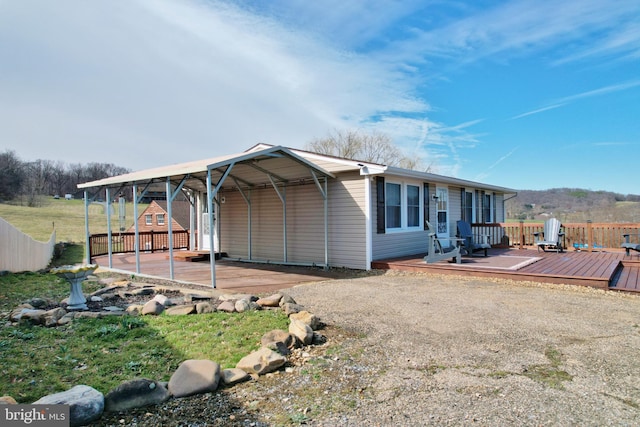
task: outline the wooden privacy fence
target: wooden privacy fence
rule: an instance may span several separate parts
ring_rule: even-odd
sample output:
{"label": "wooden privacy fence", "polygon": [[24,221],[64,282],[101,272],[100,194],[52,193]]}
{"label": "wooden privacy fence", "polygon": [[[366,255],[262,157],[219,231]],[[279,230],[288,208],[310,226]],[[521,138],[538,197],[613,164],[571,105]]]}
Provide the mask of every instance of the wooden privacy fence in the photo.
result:
{"label": "wooden privacy fence", "polygon": [[[619,249],[624,241],[623,234],[632,234],[631,242],[638,242],[640,230],[640,223],[593,223],[589,221],[584,223],[572,223],[562,224],[561,231],[565,233],[564,244],[565,248],[572,248],[589,251],[607,249]],[[534,245],[535,241],[534,232],[543,232],[544,223],[511,222],[511,223],[477,224],[472,225],[475,234],[485,234],[490,236],[490,243],[494,246],[503,246],[522,247]]]}
{"label": "wooden privacy fence", "polygon": [[52,233],[48,242],[40,242],[35,240],[14,227],[4,219],[0,218],[0,271],[20,272],[25,271],[35,271],[47,268],[53,256],[56,238],[55,229]]}
{"label": "wooden privacy fence", "polygon": [[[168,232],[165,231],[161,232],[147,231],[149,232],[139,232],[139,247],[141,252],[154,252],[168,250],[169,246]],[[112,233],[111,237],[112,249],[112,253],[128,253],[135,252],[136,248],[135,232],[122,232],[120,233]],[[109,237],[107,233],[91,235],[89,239],[90,253],[91,258],[102,255],[108,254],[108,249]],[[173,249],[189,249],[189,231],[185,230],[177,230],[172,232],[173,236]]]}

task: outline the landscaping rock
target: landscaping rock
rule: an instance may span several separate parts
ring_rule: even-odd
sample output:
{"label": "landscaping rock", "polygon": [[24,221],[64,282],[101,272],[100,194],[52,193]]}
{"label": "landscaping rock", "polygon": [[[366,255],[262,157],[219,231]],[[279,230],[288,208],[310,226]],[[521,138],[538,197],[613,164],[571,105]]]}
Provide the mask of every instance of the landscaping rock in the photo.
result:
{"label": "landscaping rock", "polygon": [[290,319],[300,320],[307,325],[311,327],[312,330],[316,330],[321,327],[321,323],[319,318],[313,314],[307,311],[301,311],[290,315]]}
{"label": "landscaping rock", "polygon": [[141,312],[142,315],[157,315],[161,314],[164,310],[164,306],[157,301],[153,300],[151,300],[144,304],[144,305]]}
{"label": "landscaping rock", "polygon": [[16,322],[20,320],[22,316],[25,312],[30,310],[34,310],[34,306],[24,303],[26,304],[21,304],[17,306],[11,311],[10,316],[10,320],[14,322]]}
{"label": "landscaping rock", "polygon": [[273,330],[266,333],[262,336],[261,341],[262,346],[268,346],[273,343],[282,343],[286,348],[290,349],[294,348],[296,344],[295,336],[288,332],[283,330]]}
{"label": "landscaping rock", "polygon": [[169,298],[164,295],[160,294],[158,294],[154,296],[153,300],[157,301],[157,302],[166,307],[170,305],[171,305],[170,302]]}
{"label": "landscaping rock", "polygon": [[220,304],[217,308],[218,311],[222,311],[231,313],[235,312],[235,303],[231,300],[227,300],[220,303]]}
{"label": "landscaping rock", "polygon": [[44,318],[44,325],[48,327],[53,327],[58,326],[59,322],[67,313],[67,311],[60,307],[46,311]]}
{"label": "landscaping rock", "polygon": [[248,301],[244,299],[239,299],[241,300],[236,301],[234,306],[236,311],[240,313],[243,312],[248,311],[250,310],[250,306],[249,301]]}
{"label": "landscaping rock", "polygon": [[192,304],[187,304],[189,305],[182,305],[170,307],[166,309],[166,314],[171,315],[188,315],[196,313],[196,306]]}
{"label": "landscaping rock", "polygon": [[22,312],[20,318],[20,322],[26,322],[30,323],[34,325],[44,325],[46,312],[45,310],[37,309],[27,309]]}
{"label": "landscaping rock", "polygon": [[196,313],[199,314],[213,313],[216,309],[213,306],[213,305],[208,302],[200,302],[196,304]]}
{"label": "landscaping rock", "polygon": [[171,377],[168,386],[169,392],[175,397],[183,397],[201,393],[213,392],[217,389],[220,378],[220,367],[218,363],[208,360],[199,360],[191,359],[181,363],[178,368]]}
{"label": "landscaping rock", "polygon": [[58,325],[61,326],[71,323],[75,317],[76,312],[67,312],[63,317],[58,320]]}
{"label": "landscaping rock", "polygon": [[288,315],[294,314],[304,310],[304,307],[298,304],[290,303],[285,303],[280,306],[284,313]]}
{"label": "landscaping rock", "polygon": [[26,302],[34,308],[38,309],[42,309],[46,307],[50,302],[47,299],[38,297],[35,297]]}
{"label": "landscaping rock", "polygon": [[241,382],[249,380],[251,378],[249,374],[245,371],[241,369],[237,368],[231,368],[229,369],[224,369],[221,374],[221,379],[224,384],[228,386]]}
{"label": "landscaping rock", "polygon": [[147,379],[135,379],[121,384],[105,396],[105,405],[104,410],[107,412],[117,412],[150,405],[162,403],[170,398],[170,394],[166,387],[155,381]]}
{"label": "landscaping rock", "polygon": [[4,404],[11,405],[17,404],[17,401],[12,397],[8,395],[6,395],[1,397],[0,398],[0,404]]}
{"label": "landscaping rock", "polygon": [[250,374],[255,374],[260,375],[275,371],[286,363],[286,358],[282,355],[266,347],[262,347],[262,348],[244,357],[237,363],[236,368],[241,369]]}
{"label": "landscaping rock", "polygon": [[127,307],[125,311],[127,314],[134,315],[138,315],[142,313],[143,305],[137,304],[132,304]]}
{"label": "landscaping rock", "polygon": [[290,296],[287,294],[282,294],[282,297],[280,301],[280,306],[284,305],[285,304],[297,304],[295,300]]}
{"label": "landscaping rock", "polygon": [[33,403],[36,404],[62,404],[70,406],[70,426],[78,426],[85,425],[97,419],[102,415],[104,408],[104,398],[103,394],[93,388],[86,385],[78,385],[66,391],[45,396]]}
{"label": "landscaping rock", "polygon": [[260,306],[265,307],[278,307],[280,302],[282,298],[282,294],[277,293],[268,297],[261,298],[256,301]]}
{"label": "landscaping rock", "polygon": [[311,344],[313,337],[313,331],[310,326],[307,325],[300,320],[295,319],[291,319],[289,327],[289,332],[294,335],[305,345]]}

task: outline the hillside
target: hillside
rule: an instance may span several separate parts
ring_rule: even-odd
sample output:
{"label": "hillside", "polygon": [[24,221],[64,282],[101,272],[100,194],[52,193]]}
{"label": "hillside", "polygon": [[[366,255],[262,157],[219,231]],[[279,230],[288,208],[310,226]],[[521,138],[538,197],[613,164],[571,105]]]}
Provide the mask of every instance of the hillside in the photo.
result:
{"label": "hillside", "polygon": [[611,192],[569,188],[557,188],[546,190],[520,190],[515,198],[506,201],[507,218],[511,220],[524,220],[543,219],[549,216],[554,216],[565,222],[583,222],[589,220],[596,222],[640,222],[640,195],[623,195]]}

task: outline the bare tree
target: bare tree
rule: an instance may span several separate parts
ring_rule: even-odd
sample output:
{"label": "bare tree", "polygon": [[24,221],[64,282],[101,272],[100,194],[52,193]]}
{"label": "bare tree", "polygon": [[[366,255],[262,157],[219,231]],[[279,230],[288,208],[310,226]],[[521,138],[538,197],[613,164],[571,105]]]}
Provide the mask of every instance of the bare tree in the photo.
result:
{"label": "bare tree", "polygon": [[306,149],[318,153],[367,162],[399,167],[416,170],[430,171],[431,167],[424,168],[421,159],[417,156],[407,156],[394,144],[389,136],[381,133],[374,133],[368,134],[361,131],[353,130],[346,131],[335,131],[325,138],[319,138],[312,141],[306,145]]}
{"label": "bare tree", "polygon": [[3,153],[0,153],[0,201],[11,200],[13,199],[21,193],[24,181],[26,175],[24,166],[22,162],[17,156],[15,152],[7,150]]}

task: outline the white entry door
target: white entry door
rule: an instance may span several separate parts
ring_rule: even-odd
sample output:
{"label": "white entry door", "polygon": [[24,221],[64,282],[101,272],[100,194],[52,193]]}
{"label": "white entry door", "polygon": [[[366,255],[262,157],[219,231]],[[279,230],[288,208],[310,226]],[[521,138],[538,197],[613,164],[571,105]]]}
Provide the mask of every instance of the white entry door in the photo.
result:
{"label": "white entry door", "polygon": [[[202,250],[210,250],[210,239],[209,220],[209,216],[207,212],[202,213],[202,227],[203,231],[202,236],[202,241],[200,246]],[[215,204],[214,207],[214,231],[213,229],[214,252],[218,252],[219,249],[217,231],[215,212]]]}
{"label": "white entry door", "polygon": [[448,188],[444,187],[436,187],[436,197],[437,195],[436,210],[437,215],[436,230],[437,236],[443,246],[450,246],[449,237],[450,239],[449,228],[449,220],[448,209],[449,205],[448,200]]}

